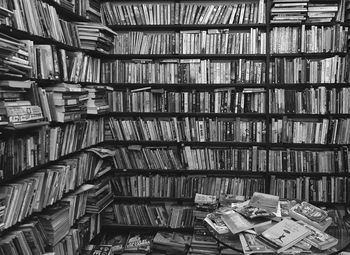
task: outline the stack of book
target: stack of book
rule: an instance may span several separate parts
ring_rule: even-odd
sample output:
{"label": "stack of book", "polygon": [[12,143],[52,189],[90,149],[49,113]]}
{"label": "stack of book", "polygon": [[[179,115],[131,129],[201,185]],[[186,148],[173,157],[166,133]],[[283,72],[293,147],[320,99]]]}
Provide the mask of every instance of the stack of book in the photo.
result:
{"label": "stack of book", "polygon": [[193,236],[191,242],[189,251],[188,255],[205,254],[219,254],[218,244],[217,243],[215,239],[213,238],[205,227],[200,220],[196,220],[194,224],[194,229]]}
{"label": "stack of book", "polygon": [[31,66],[29,60],[29,53],[27,45],[25,41],[21,41],[0,32],[0,44],[1,48],[0,53],[0,61],[1,59],[0,68],[0,75],[6,75],[16,77],[30,77],[32,67]]}
{"label": "stack of book", "polygon": [[52,248],[54,252],[55,255],[75,254],[78,252],[79,248],[79,244],[80,238],[79,234],[80,234],[78,229],[70,229],[69,233],[58,243]]}
{"label": "stack of book", "polygon": [[307,13],[309,23],[310,22],[331,22],[336,16],[338,12],[338,3],[334,2],[336,3],[327,3],[323,4],[319,3],[309,3]]}
{"label": "stack of book", "polygon": [[38,218],[42,225],[46,235],[48,244],[54,246],[68,234],[70,229],[69,208],[68,203],[59,203],[51,207],[42,214],[39,215]]}
{"label": "stack of book", "polygon": [[47,87],[45,88],[49,104],[51,116],[53,121],[60,122],[65,122],[80,119],[82,115],[86,113],[86,101],[88,97],[87,91],[78,84],[73,84],[59,83],[52,87]]}
{"label": "stack of book", "polygon": [[109,179],[105,178],[98,183],[93,186],[93,187],[88,194],[86,212],[94,214],[99,213],[102,211],[109,205],[113,202],[113,195]]}
{"label": "stack of book", "polygon": [[0,82],[1,93],[0,98],[2,99],[0,102],[0,125],[8,125],[17,126],[35,122],[43,119],[43,115],[42,110],[40,106],[32,103],[32,98],[28,97],[28,90],[32,87],[32,82],[28,81],[20,81],[4,80]]}
{"label": "stack of book", "polygon": [[114,37],[116,34],[114,31],[105,26],[98,23],[77,22],[75,23],[77,27],[79,40],[80,40],[81,48],[86,49],[92,50],[96,50],[105,53],[109,53],[113,50],[114,46]]}
{"label": "stack of book", "polygon": [[272,15],[271,23],[299,23],[306,20],[306,16],[308,9],[307,10],[308,1],[310,0],[273,0],[273,5],[271,9],[271,17]]}
{"label": "stack of book", "polygon": [[88,95],[89,99],[87,101],[87,114],[99,114],[110,111],[111,108],[109,103],[110,101],[109,99],[113,90],[113,88],[109,86],[97,85],[90,85],[92,86],[87,86],[84,88],[88,91]]}
{"label": "stack of book", "polygon": [[44,254],[47,243],[47,237],[44,231],[40,222],[36,220],[34,220],[19,226],[17,230],[5,235],[1,239],[0,248],[3,252],[3,254],[33,254],[34,251],[37,254]]}

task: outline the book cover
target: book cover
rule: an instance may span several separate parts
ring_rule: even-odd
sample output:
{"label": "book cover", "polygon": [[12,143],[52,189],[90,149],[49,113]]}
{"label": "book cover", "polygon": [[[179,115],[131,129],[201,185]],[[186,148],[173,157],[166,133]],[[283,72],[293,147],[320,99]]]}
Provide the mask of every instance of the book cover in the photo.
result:
{"label": "book cover", "polygon": [[290,209],[289,211],[289,215],[293,218],[297,220],[301,220],[321,230],[321,231],[325,231],[331,224],[332,222],[332,218],[328,216],[328,212],[311,204],[307,202],[302,202],[301,204],[297,204]]}
{"label": "book cover", "polygon": [[278,208],[279,197],[277,196],[272,195],[258,192],[254,192],[254,193],[251,199],[250,198],[249,206],[264,209],[268,212],[272,212],[276,213]]}
{"label": "book cover", "polygon": [[262,242],[262,243],[267,245],[272,248],[278,253],[280,253],[286,250],[294,245],[307,236],[311,234],[310,230],[294,221],[289,219],[285,219],[271,227],[256,237],[258,241]]}
{"label": "book cover", "polygon": [[152,244],[153,235],[148,233],[135,233],[131,232],[128,237],[128,239],[126,243],[124,251],[126,252],[137,253],[141,252],[146,254],[150,252],[151,242]]}
{"label": "book cover", "polygon": [[89,254],[90,255],[111,255],[112,253],[111,254],[112,249],[112,245],[98,245],[94,247]]}
{"label": "book cover", "polygon": [[305,241],[306,242],[319,249],[320,250],[326,250],[334,246],[338,243],[338,239],[324,232],[309,224],[308,224],[301,220],[300,219],[297,223],[305,227],[311,231],[312,233],[304,239]]}

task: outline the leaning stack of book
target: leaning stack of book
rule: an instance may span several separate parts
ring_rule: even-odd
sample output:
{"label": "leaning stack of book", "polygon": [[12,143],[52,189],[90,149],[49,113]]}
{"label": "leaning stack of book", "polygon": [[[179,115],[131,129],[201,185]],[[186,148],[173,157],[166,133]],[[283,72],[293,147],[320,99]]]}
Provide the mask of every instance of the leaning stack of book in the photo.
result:
{"label": "leaning stack of book", "polygon": [[194,231],[189,250],[189,255],[202,254],[219,254],[219,252],[218,245],[216,241],[210,234],[206,228],[202,223],[200,220],[196,220],[194,224]]}
{"label": "leaning stack of book", "polygon": [[113,195],[109,179],[105,179],[100,181],[99,183],[95,184],[88,194],[87,201],[86,212],[94,214],[99,213],[102,211],[109,205],[113,202]]}
{"label": "leaning stack of book", "polygon": [[86,49],[92,50],[96,50],[105,53],[109,53],[113,50],[114,46],[114,37],[116,34],[114,31],[105,26],[98,23],[77,22],[75,23],[77,27],[79,40],[80,40],[81,48]]}
{"label": "leaning stack of book", "polygon": [[51,115],[53,121],[60,122],[64,122],[81,119],[82,114],[86,114],[86,101],[88,97],[87,91],[79,85],[75,84],[59,83],[54,86],[45,88],[49,104],[50,111]]}
{"label": "leaning stack of book", "polygon": [[10,233],[2,236],[0,244],[0,249],[7,255],[18,254],[18,252],[21,254],[33,254],[33,250],[38,254],[45,254],[45,249],[47,245],[47,237],[40,222],[37,220],[33,220],[19,226],[17,230]]}
{"label": "leaning stack of book", "polygon": [[111,108],[109,102],[110,102],[111,94],[113,90],[113,88],[109,86],[97,85],[90,85],[92,86],[87,86],[84,88],[88,91],[88,95],[89,99],[87,101],[87,114],[99,114],[110,111]]}
{"label": "leaning stack of book", "polygon": [[307,202],[295,203],[297,202],[280,201],[278,196],[255,192],[249,201],[234,203],[230,206],[220,208],[214,213],[209,214],[205,220],[218,234],[225,235],[227,229],[233,234],[239,234],[239,236],[244,254],[279,253],[289,254],[292,252],[300,254],[301,253],[312,254],[330,250],[338,244],[338,239],[324,232],[332,223],[333,219],[330,216],[327,211],[317,207]]}
{"label": "leaning stack of book", "polygon": [[42,214],[39,215],[38,218],[42,225],[47,239],[47,243],[54,246],[68,234],[70,229],[69,210],[69,205],[66,203],[59,203],[51,207]]}
{"label": "leaning stack of book", "polygon": [[336,17],[338,10],[338,3],[334,2],[336,3],[309,3],[307,12],[308,20],[308,21],[313,23],[316,22],[330,22]]}
{"label": "leaning stack of book", "polygon": [[308,1],[310,0],[273,0],[273,5],[271,9],[271,17],[272,15],[271,23],[299,23],[306,20],[306,16],[308,9],[307,10]]}
{"label": "leaning stack of book", "polygon": [[27,45],[24,41],[21,41],[0,32],[0,44],[1,48],[0,53],[0,75],[4,75],[16,77],[30,77],[32,67],[31,67],[29,59],[29,51]]}

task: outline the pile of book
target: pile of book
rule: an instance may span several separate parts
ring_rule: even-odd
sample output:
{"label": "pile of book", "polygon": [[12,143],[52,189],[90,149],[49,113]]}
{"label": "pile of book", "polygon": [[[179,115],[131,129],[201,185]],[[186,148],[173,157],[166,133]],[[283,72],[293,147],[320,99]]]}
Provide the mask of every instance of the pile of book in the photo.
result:
{"label": "pile of book", "polygon": [[201,220],[195,220],[194,225],[194,230],[189,250],[189,255],[202,254],[219,254],[219,248],[217,242],[210,234],[204,225],[203,225]]}
{"label": "pile of book", "polygon": [[332,223],[332,219],[327,211],[305,202],[298,203],[295,201],[280,201],[278,196],[255,192],[250,200],[242,202],[232,203],[231,206],[222,207],[207,215],[205,222],[219,234],[225,236],[227,233],[238,234],[244,254],[283,253],[291,254],[289,252],[300,253],[306,253],[319,252],[331,249],[338,244],[338,239],[324,232]]}
{"label": "pile of book", "polygon": [[51,114],[52,120],[58,122],[64,122],[81,119],[82,114],[86,114],[86,101],[88,97],[87,91],[79,85],[75,84],[59,83],[54,86],[45,88],[49,104],[49,110]]}
{"label": "pile of book", "polygon": [[28,97],[28,93],[33,83],[29,81],[22,81],[4,80],[0,82],[0,125],[7,125],[17,126],[26,124],[36,122],[43,119],[43,115],[42,110],[40,106],[32,103],[32,98]]}
{"label": "pile of book", "polygon": [[87,207],[86,209],[88,213],[99,213],[104,210],[107,206],[113,202],[113,195],[109,179],[106,178],[93,185],[93,187],[90,191],[87,198]]}
{"label": "pile of book", "polygon": [[31,72],[32,68],[29,61],[29,54],[27,45],[25,41],[21,41],[0,32],[0,75],[4,75],[16,77],[29,77]]}
{"label": "pile of book", "polygon": [[310,22],[330,22],[337,16],[338,10],[339,7],[337,2],[333,2],[335,3],[309,3],[307,13],[309,23]]}
{"label": "pile of book", "polygon": [[114,31],[107,27],[98,23],[76,22],[76,26],[78,31],[78,35],[80,42],[81,48],[86,49],[92,50],[96,50],[105,53],[109,53],[113,50],[114,46],[114,37],[116,34]]}
{"label": "pile of book", "polygon": [[307,10],[308,1],[310,0],[273,0],[273,5],[271,9],[271,23],[299,23],[306,20],[306,16],[308,9]]}
{"label": "pile of book", "polygon": [[90,85],[92,86],[87,86],[84,88],[88,91],[87,110],[87,114],[100,114],[106,112],[108,112],[111,108],[109,103],[110,101],[109,99],[113,90],[113,88],[109,86],[97,85]]}

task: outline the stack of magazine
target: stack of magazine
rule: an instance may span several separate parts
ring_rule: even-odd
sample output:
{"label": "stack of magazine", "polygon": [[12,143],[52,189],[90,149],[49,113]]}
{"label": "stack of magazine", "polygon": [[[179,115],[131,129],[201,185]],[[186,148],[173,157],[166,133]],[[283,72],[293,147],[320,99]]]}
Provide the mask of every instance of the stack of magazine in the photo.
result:
{"label": "stack of magazine", "polygon": [[224,236],[228,233],[238,235],[244,254],[262,254],[266,253],[301,254],[308,254],[321,253],[324,251],[335,251],[335,247],[338,243],[338,239],[326,233],[326,229],[331,225],[333,221],[328,212],[307,202],[284,201],[280,201],[278,196],[255,192],[249,201],[233,203],[229,206],[221,207],[213,212],[208,214],[204,220],[210,228],[213,228],[219,236]]}

